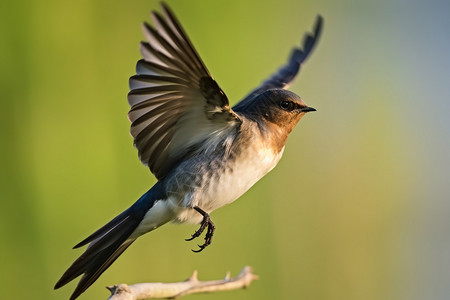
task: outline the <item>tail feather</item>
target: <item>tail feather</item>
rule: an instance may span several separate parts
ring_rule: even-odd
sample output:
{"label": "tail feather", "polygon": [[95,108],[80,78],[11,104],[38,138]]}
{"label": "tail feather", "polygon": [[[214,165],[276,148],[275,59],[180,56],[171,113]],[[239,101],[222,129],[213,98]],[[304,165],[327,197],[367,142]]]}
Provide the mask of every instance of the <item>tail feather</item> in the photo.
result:
{"label": "tail feather", "polygon": [[[99,278],[101,274],[129,247],[139,235],[133,233],[142,221],[147,212],[153,207],[158,200],[165,199],[165,193],[161,183],[159,181],[135,203],[129,208],[78,244],[73,248],[77,248],[87,244],[89,245],[83,254],[69,267],[58,281],[54,288],[58,289],[84,273],[70,299],[74,300]],[[164,219],[161,224],[168,221]]]}
{"label": "tail feather", "polygon": [[114,245],[107,248],[103,251],[98,254],[93,263],[89,265],[87,270],[85,271],[78,284],[71,296],[69,300],[74,300],[80,295],[97,280],[100,275],[128,248],[135,240],[128,240],[121,244],[118,248]]}
{"label": "tail feather", "polygon": [[[129,236],[137,226],[141,220],[141,218],[134,218],[130,215],[125,216],[121,214],[123,219],[115,225],[115,227],[110,228],[101,236],[97,237],[97,240],[93,240],[86,250],[66,271],[55,285],[55,289],[60,288],[85,272],[85,276],[95,268],[100,267],[111,256],[115,253],[116,249],[120,248],[126,241]],[[122,253],[125,248],[118,254]],[[102,272],[106,269],[105,267]]]}
{"label": "tail feather", "polygon": [[129,208],[116,217],[105,225],[99,229],[82,241],[73,247],[73,249],[75,249],[85,245],[105,235],[110,231],[119,225],[130,216]]}
{"label": "tail feather", "polygon": [[[97,240],[93,240],[86,250],[66,271],[55,285],[56,290],[84,273],[85,282],[88,282],[87,277],[93,277],[94,273],[98,268],[101,272],[94,278],[96,279],[100,276],[112,262],[106,265],[106,264],[113,256],[115,260],[131,243],[127,239],[138,225],[142,218],[134,218],[130,215],[124,216],[122,222],[117,222],[116,226],[111,228],[102,236],[97,237]],[[85,286],[84,291],[91,284],[95,281],[93,281],[87,286]],[[119,249],[123,249],[120,252]]]}

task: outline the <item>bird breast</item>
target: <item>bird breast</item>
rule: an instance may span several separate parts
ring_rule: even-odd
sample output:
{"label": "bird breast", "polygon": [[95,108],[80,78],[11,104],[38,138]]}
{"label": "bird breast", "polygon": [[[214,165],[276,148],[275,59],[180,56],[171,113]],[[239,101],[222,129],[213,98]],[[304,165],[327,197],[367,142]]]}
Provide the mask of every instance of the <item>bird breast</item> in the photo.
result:
{"label": "bird breast", "polygon": [[[275,150],[258,139],[253,139],[250,144],[244,143],[240,149],[234,149],[228,158],[218,157],[210,161],[207,167],[207,171],[201,171],[191,175],[196,177],[197,184],[190,185],[191,191],[185,194],[181,207],[191,207],[198,206],[208,213],[234,201],[242,195],[260,179],[276,166],[282,155],[284,147],[280,150]],[[177,214],[177,222],[199,223],[202,219],[202,216],[192,209],[180,209]]]}
{"label": "bird breast", "polygon": [[282,155],[283,150],[276,152],[262,145],[255,145],[243,151],[242,154],[232,161],[225,163],[224,170],[220,176],[212,176],[213,181],[209,184],[206,197],[203,199],[204,205],[213,210],[230,203],[237,199],[265,175],[275,167]]}

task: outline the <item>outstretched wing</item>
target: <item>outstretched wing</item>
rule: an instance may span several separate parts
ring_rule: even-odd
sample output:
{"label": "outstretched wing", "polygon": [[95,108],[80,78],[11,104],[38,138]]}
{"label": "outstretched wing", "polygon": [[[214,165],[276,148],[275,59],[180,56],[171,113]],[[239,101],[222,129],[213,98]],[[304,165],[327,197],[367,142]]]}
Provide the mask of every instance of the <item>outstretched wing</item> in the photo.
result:
{"label": "outstretched wing", "polygon": [[165,177],[172,167],[192,151],[201,147],[204,141],[231,130],[240,124],[240,120],[231,109],[227,97],[211,76],[177,19],[166,4],[162,3],[162,15],[154,11],[151,14],[154,26],[144,23],[142,28],[148,42],[141,42],[141,53],[144,59],[138,61],[135,75],[130,78],[130,91],[128,95],[128,101],[131,107],[128,116],[131,123],[131,132],[142,163],[148,166],[154,175],[159,179]]}
{"label": "outstretched wing", "polygon": [[265,91],[276,88],[281,89],[288,88],[299,72],[301,66],[306,60],[314,48],[320,36],[323,22],[323,18],[319,15],[318,15],[314,26],[313,33],[307,33],[304,37],[302,48],[294,48],[287,63],[283,66],[275,73],[268,78],[258,87],[249,94],[233,108],[245,107],[247,103],[251,102],[254,98]]}

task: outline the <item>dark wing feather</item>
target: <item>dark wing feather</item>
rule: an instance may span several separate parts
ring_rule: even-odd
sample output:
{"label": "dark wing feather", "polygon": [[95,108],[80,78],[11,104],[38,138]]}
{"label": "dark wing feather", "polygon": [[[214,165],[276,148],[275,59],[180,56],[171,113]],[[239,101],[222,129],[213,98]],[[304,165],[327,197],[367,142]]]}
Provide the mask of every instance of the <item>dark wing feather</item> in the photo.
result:
{"label": "dark wing feather", "polygon": [[294,48],[287,63],[283,66],[275,73],[273,74],[235,106],[234,109],[238,110],[243,108],[257,96],[265,91],[272,89],[283,89],[288,88],[299,72],[301,66],[309,56],[317,42],[320,36],[323,22],[323,18],[319,15],[316,20],[312,34],[310,33],[305,34],[303,42],[302,48]]}
{"label": "dark wing feather", "polygon": [[147,23],[142,26],[147,42],[141,42],[141,53],[144,59],[137,62],[136,74],[130,78],[130,91],[128,95],[128,99],[131,109],[128,115],[131,122],[131,133],[141,161],[148,166],[158,179],[165,177],[170,170],[175,165],[193,149],[201,148],[204,141],[226,134],[241,122],[230,108],[227,97],[211,76],[189,39],[174,15],[166,5],[162,3],[163,16],[156,12],[152,12],[153,27]]}

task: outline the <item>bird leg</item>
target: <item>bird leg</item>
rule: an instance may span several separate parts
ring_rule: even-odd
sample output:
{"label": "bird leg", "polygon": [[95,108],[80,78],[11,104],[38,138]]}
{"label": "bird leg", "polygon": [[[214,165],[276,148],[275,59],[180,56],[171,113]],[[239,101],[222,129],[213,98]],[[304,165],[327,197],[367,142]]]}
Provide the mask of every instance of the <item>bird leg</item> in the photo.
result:
{"label": "bird leg", "polygon": [[196,253],[200,252],[209,245],[211,244],[213,233],[214,235],[215,226],[213,222],[212,222],[208,213],[207,213],[197,206],[193,208],[203,216],[203,219],[200,225],[200,228],[192,234],[191,238],[187,239],[186,240],[186,241],[190,241],[200,236],[206,228],[207,226],[207,231],[205,237],[205,243],[201,245],[198,245],[200,249],[198,250],[191,250]]}

